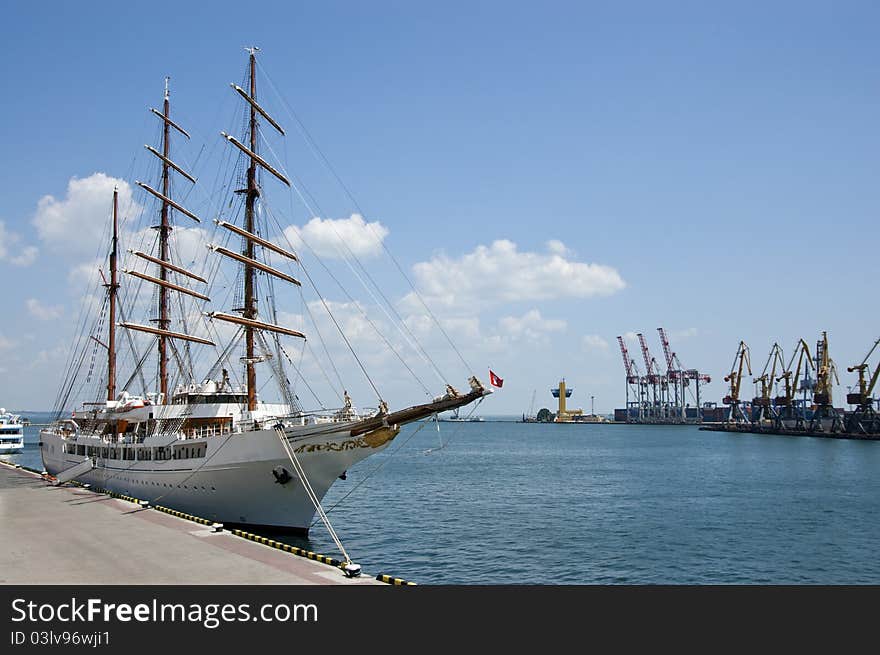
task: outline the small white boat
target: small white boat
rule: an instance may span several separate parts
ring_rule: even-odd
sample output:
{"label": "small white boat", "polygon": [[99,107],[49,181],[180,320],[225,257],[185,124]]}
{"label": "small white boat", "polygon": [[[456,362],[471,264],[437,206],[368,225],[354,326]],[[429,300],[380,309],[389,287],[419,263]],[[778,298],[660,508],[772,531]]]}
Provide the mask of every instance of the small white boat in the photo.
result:
{"label": "small white boat", "polygon": [[468,416],[462,417],[459,413],[459,408],[455,408],[450,416],[438,419],[442,422],[483,422],[484,418],[480,416]]}
{"label": "small white boat", "polygon": [[24,448],[24,441],[23,426],[20,416],[6,412],[5,408],[0,408],[0,454],[20,453]]}

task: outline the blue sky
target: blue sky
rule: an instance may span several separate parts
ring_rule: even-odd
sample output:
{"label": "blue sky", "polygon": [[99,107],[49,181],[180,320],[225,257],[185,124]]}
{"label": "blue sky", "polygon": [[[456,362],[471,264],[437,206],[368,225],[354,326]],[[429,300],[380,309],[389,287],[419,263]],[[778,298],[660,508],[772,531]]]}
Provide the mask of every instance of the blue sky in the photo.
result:
{"label": "blue sky", "polygon": [[[564,376],[575,389],[574,405],[608,411],[623,403],[623,374],[615,336],[643,330],[659,360],[656,327],[666,327],[683,362],[713,375],[706,397],[721,400],[724,376],[740,339],[747,340],[757,369],[776,340],[789,352],[801,335],[811,344],[826,329],[845,385],[853,382],[845,367],[860,360],[879,332],[876,265],[880,97],[879,7],[869,2],[592,3],[394,2],[258,3],[253,27],[244,26],[242,4],[150,3],[149,10],[112,3],[58,3],[49,11],[21,1],[8,6],[4,83],[0,270],[6,311],[0,322],[0,405],[34,409],[50,406],[82,292],[68,272],[84,262],[35,224],[45,195],[63,204],[71,178],[86,179],[96,173],[129,180],[157,126],[145,107],[160,104],[163,76],[171,75],[173,112],[194,133],[191,161],[208,159],[237,106],[227,83],[240,80],[246,63],[242,45],[259,44],[261,64],[351,190],[367,218],[387,228],[385,243],[423,290],[475,371],[485,378],[489,365],[506,380],[504,389],[479,409],[484,413],[524,412],[536,387],[539,407],[552,405],[547,389]],[[290,132],[285,163],[320,200],[326,218],[345,219],[356,211],[281,113]],[[394,406],[413,400],[391,364],[376,364]],[[395,299],[404,298],[407,285],[377,258],[370,263]],[[453,356],[438,343],[431,349],[460,387],[464,381]],[[290,223],[303,226],[311,217],[304,207],[282,202]],[[586,264],[612,269],[624,284],[591,278]],[[464,279],[469,291],[450,301],[441,284]],[[574,277],[553,279],[553,261],[567,264]],[[491,246],[501,239],[516,245],[511,257]]]}

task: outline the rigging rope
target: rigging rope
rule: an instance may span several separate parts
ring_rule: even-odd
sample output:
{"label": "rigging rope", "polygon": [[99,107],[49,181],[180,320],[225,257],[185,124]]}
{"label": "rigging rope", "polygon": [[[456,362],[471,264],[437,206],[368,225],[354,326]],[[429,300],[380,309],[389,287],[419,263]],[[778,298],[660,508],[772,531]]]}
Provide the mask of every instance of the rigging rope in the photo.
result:
{"label": "rigging rope", "polygon": [[310,149],[323,164],[340,186],[358,212],[365,220],[367,226],[409,286],[465,367],[474,376],[473,371],[427,304],[409,277],[403,270],[399,263],[382,239],[378,237],[370,224],[366,219],[367,215],[362,209],[353,194],[338,174],[335,169],[313,139],[296,113],[275,85],[271,77],[258,61],[257,64],[268,81],[271,87],[284,106],[290,116],[294,121]]}
{"label": "rigging rope", "polygon": [[275,429],[277,435],[294,468],[302,483],[307,495],[312,502],[321,520],[324,524],[333,540],[345,558],[347,564],[353,562],[341,542],[318,498],[310,484],[303,468],[289,442],[283,428],[279,423]]}
{"label": "rigging rope", "polygon": [[[447,385],[448,381],[436,364],[370,274],[368,270],[353,251],[349,247],[346,241],[337,229],[335,223],[328,217],[327,222],[338,239],[337,250],[353,275],[401,335],[406,343],[431,367],[442,384]],[[303,182],[287,171],[286,167],[280,164],[280,160],[267,141],[268,148],[279,162],[279,167],[291,181],[291,186],[296,192],[303,204],[312,216],[327,216],[314,196],[305,186]],[[374,330],[384,340],[391,351],[403,362],[403,358],[387,340],[379,329],[370,321],[365,312],[335,277],[310,245],[306,242],[301,233],[297,234],[326,271],[340,287],[343,292],[358,308]],[[431,396],[430,392],[421,380],[404,362],[404,364],[429,397]],[[373,290],[373,286],[384,302],[380,302]],[[364,280],[361,273],[371,282],[372,286],[368,285]],[[304,197],[303,193],[308,195],[315,207]],[[280,222],[273,216],[279,228]],[[357,268],[353,266],[350,260],[353,260]],[[394,316],[389,313],[389,307]]]}
{"label": "rigging rope", "polygon": [[[373,469],[361,480],[356,484],[327,510],[328,513],[337,507],[355,491],[382,468],[414,437],[427,425],[431,422],[429,421],[420,421],[420,426],[411,434],[384,460]],[[314,521],[310,527],[314,527],[317,521]]]}

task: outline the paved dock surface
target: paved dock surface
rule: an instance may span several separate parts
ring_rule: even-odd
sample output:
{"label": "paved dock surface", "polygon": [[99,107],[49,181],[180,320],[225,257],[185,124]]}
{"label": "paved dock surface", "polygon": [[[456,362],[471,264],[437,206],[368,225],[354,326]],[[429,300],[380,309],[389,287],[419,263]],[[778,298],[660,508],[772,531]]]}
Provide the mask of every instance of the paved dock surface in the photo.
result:
{"label": "paved dock surface", "polygon": [[78,487],[68,486],[56,487],[31,472],[0,465],[0,584],[291,584],[295,585],[384,584],[365,574],[352,580],[337,568],[255,543],[225,532],[215,532],[209,527]]}

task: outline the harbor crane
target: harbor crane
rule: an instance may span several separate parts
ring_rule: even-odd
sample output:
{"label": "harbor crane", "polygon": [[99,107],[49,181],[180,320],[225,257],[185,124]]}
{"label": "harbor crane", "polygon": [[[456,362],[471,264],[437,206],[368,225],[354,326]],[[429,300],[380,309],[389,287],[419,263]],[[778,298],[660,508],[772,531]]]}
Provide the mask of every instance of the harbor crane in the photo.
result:
{"label": "harbor crane", "polygon": [[[784,395],[775,397],[773,403],[777,410],[777,427],[783,427],[782,419],[795,419],[795,429],[804,429],[806,402],[806,392],[814,387],[814,383],[809,377],[810,370],[814,369],[812,357],[807,343],[802,337],[798,342],[787,366],[776,380],[777,382],[784,381]],[[804,398],[800,412],[796,411],[796,404],[795,395],[798,390],[804,391]],[[802,370],[804,374],[804,378],[798,386]],[[792,366],[797,358],[797,367]]]}
{"label": "harbor crane", "polygon": [[651,391],[650,410],[647,418],[651,422],[655,422],[664,418],[664,413],[661,409],[664,403],[664,389],[666,386],[666,377],[659,374],[656,361],[650,354],[646,340],[642,333],[638,333],[637,336],[639,340],[644,361],[647,369],[646,380],[651,386]]}
{"label": "harbor crane", "polygon": [[658,331],[666,360],[667,364],[667,379],[672,382],[675,396],[673,405],[683,421],[687,422],[686,405],[685,395],[691,381],[695,381],[696,392],[695,399],[697,410],[697,422],[703,422],[700,413],[700,383],[711,383],[711,376],[700,374],[697,369],[685,369],[676,352],[672,351],[668,337],[664,328],[658,327]]}
{"label": "harbor crane", "polygon": [[857,364],[847,368],[848,372],[858,372],[858,392],[847,394],[847,404],[857,405],[855,409],[848,418],[846,428],[847,432],[856,432],[864,434],[875,434],[880,432],[880,418],[874,408],[873,392],[880,377],[880,361],[876,365],[872,375],[868,361],[880,343],[880,338],[878,338],[860,364]]}
{"label": "harbor crane", "polygon": [[[631,417],[630,410],[633,405],[637,405],[637,418],[640,423],[643,419],[645,399],[645,390],[647,383],[645,379],[641,376],[636,364],[635,360],[631,359],[622,336],[617,337],[626,372],[626,421],[629,422]],[[630,401],[631,392],[636,401]]]}
{"label": "harbor crane", "polygon": [[749,348],[742,340],[739,345],[729,374],[723,380],[730,383],[730,393],[723,399],[723,403],[730,406],[730,411],[728,419],[728,423],[732,423],[749,422],[740,404],[740,392],[744,365],[749,375],[752,376],[750,361]]}
{"label": "harbor crane", "polygon": [[823,424],[822,419],[831,419],[830,430],[833,432],[843,428],[840,416],[833,406],[832,393],[833,383],[840,384],[835,363],[830,357],[829,350],[827,332],[823,331],[822,336],[817,342],[815,363],[816,367],[816,388],[813,396],[814,410],[811,422],[811,430],[823,430]]}
{"label": "harbor crane", "polygon": [[667,366],[666,378],[668,382],[672,384],[673,394],[672,405],[678,409],[679,413],[678,419],[685,420],[684,401],[684,389],[682,383],[682,372],[680,368],[676,369],[675,365],[676,361],[675,353],[671,349],[667,335],[663,327],[658,327],[658,331]]}
{"label": "harbor crane", "polygon": [[[776,378],[777,364],[780,370],[784,370],[785,366],[784,355],[782,350],[778,343],[774,343],[764,367],[760,376],[753,379],[756,386],[756,395],[752,400],[752,406],[758,408],[758,414],[755,420],[760,423],[765,420],[772,420],[774,416],[770,395],[773,388],[777,382]],[[758,393],[758,385],[760,385],[760,390]]]}

